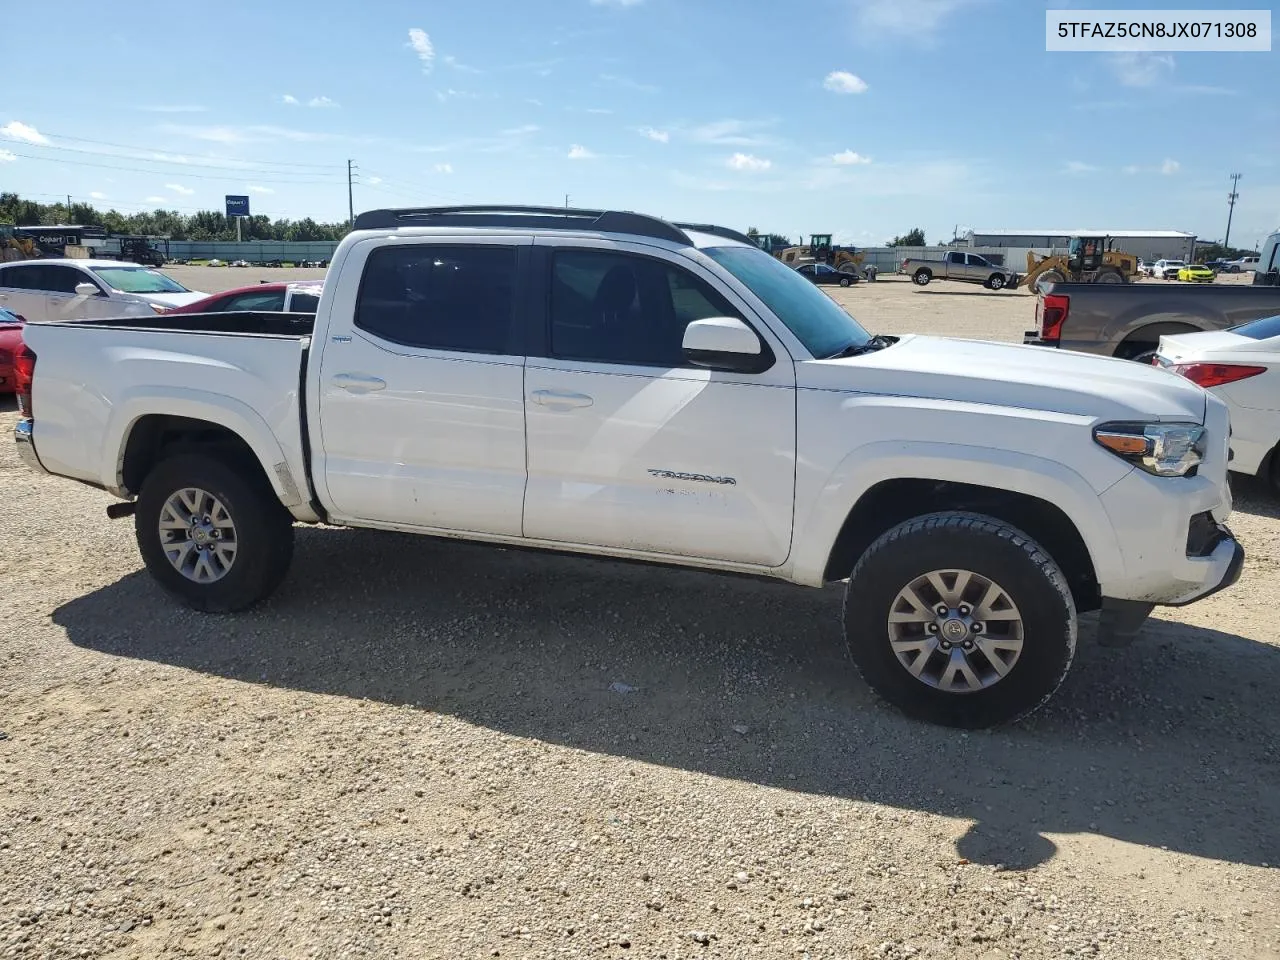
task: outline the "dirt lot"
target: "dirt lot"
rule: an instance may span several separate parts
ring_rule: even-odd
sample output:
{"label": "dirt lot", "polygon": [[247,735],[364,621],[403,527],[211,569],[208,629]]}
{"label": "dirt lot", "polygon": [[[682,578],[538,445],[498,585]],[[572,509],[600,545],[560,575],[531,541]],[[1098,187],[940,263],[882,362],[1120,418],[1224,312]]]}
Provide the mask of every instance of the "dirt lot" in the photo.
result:
{"label": "dirt lot", "polygon": [[[1128,650],[1098,649],[1086,624],[1074,671],[1048,708],[1015,728],[967,734],[910,723],[876,702],[849,666],[838,627],[840,592],[358,531],[301,529],[293,574],[270,604],[246,616],[199,617],[165,600],[141,570],[130,522],[105,519],[106,494],[25,471],[3,441],[0,467],[0,957],[615,957],[1280,958],[1280,631],[1280,504],[1252,484],[1240,483],[1234,525],[1251,555],[1238,588],[1181,611],[1164,611]],[[889,281],[837,293],[871,329],[1018,339],[1034,312],[1029,295]],[[258,270],[173,270],[172,274],[204,291],[254,281]]]}

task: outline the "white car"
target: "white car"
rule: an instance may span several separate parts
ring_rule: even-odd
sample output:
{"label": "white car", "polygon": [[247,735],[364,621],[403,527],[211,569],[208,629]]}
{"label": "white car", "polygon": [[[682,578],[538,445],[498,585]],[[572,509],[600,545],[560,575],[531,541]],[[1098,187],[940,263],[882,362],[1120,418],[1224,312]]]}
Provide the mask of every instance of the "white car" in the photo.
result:
{"label": "white car", "polygon": [[1223,331],[1200,332],[1162,337],[1155,362],[1164,369],[1181,375],[1207,389],[1226,403],[1229,409],[1232,429],[1230,470],[1260,477],[1280,492],[1280,385],[1280,315],[1257,320]]}
{"label": "white car", "polygon": [[1154,279],[1173,280],[1177,280],[1179,270],[1186,266],[1186,261],[1178,259],[1162,259],[1156,261],[1152,266],[1152,275]]}
{"label": "white car", "polygon": [[1259,260],[1259,256],[1255,255],[1250,255],[1235,260],[1227,261],[1224,265],[1223,272],[1232,273],[1250,272],[1258,270]]}
{"label": "white car", "polygon": [[[1233,584],[1245,554],[1228,529],[1228,409],[1194,384],[1131,362],[1026,346],[919,336],[874,336],[818,288],[734,230],[621,212],[519,207],[382,210],[362,214],[336,250],[314,319],[276,313],[170,315],[149,324],[71,322],[29,325],[18,371],[18,454],[33,468],[83,481],[122,497],[109,516],[133,516],[141,557],[157,583],[195,610],[228,613],[271,595],[289,571],[296,522],[370,528],[751,574],[813,587],[847,580],[842,629],[855,665],[883,697],[919,718],[961,726],[989,725],[1031,712],[1053,693],[1075,657],[1078,613],[1100,610],[1099,638],[1128,641],[1156,604],[1185,605]],[[308,598],[301,584],[288,603],[353,603],[359,596]]]}
{"label": "white car", "polygon": [[110,260],[74,259],[40,259],[0,264],[0,305],[24,316],[28,321],[39,322],[155,314],[202,299],[207,294],[189,290],[156,269]]}

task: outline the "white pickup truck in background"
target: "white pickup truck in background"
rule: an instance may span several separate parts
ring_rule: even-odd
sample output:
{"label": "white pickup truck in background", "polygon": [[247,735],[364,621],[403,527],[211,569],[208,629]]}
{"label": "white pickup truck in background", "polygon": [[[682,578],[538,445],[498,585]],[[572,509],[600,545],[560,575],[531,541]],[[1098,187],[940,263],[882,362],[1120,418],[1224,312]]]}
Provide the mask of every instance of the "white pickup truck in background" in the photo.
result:
{"label": "white pickup truck in background", "polygon": [[364,213],[336,252],[316,315],[226,313],[30,324],[20,364],[19,452],[35,468],[104,488],[122,499],[108,514],[134,516],[141,556],[159,584],[198,610],[235,612],[266,598],[287,575],[296,521],[376,528],[757,574],[815,587],[846,579],[844,629],[854,662],[877,692],[913,716],[974,727],[1022,716],[1049,698],[1075,656],[1078,613],[1101,609],[1100,636],[1116,643],[1133,635],[1154,604],[1186,604],[1235,582],[1244,553],[1228,531],[1227,414],[1222,403],[1185,379],[1133,363],[1028,347],[920,337],[874,337],[810,283],[733,231],[624,213],[533,208],[438,208]]}

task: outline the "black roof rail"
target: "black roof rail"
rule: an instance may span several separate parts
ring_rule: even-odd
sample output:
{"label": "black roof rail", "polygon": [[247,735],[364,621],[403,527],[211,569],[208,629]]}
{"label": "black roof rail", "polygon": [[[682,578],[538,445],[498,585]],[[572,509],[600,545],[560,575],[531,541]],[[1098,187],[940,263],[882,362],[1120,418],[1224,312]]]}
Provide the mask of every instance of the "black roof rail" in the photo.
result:
{"label": "black roof rail", "polygon": [[659,218],[631,212],[536,206],[476,205],[464,206],[383,209],[365,212],[356,217],[353,229],[392,229],[409,226],[503,227],[554,229],[581,229],[638,235],[688,245],[692,243],[685,232],[673,224]]}
{"label": "black roof rail", "polygon": [[673,225],[687,231],[691,230],[706,233],[726,239],[734,240],[752,246],[757,246],[754,240],[744,233],[727,228],[711,224],[697,224],[680,222]]}

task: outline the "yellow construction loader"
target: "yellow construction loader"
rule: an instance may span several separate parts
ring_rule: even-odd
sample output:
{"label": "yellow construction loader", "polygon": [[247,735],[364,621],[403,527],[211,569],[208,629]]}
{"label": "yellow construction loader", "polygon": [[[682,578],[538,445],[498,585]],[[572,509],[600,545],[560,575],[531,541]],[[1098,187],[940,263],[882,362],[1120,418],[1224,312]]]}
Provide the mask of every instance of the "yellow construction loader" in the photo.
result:
{"label": "yellow construction loader", "polygon": [[1138,258],[1134,255],[1112,249],[1113,239],[1109,237],[1071,237],[1067,256],[1055,255],[1040,257],[1029,251],[1027,255],[1027,272],[1020,280],[1020,284],[1034,290],[1040,282],[1126,283],[1139,278]]}
{"label": "yellow construction loader", "polygon": [[0,224],[0,262],[7,262],[31,259],[38,256],[37,244],[33,238],[17,235],[13,224]]}
{"label": "yellow construction loader", "polygon": [[854,249],[833,246],[831,234],[811,234],[808,246],[800,246],[788,247],[774,254],[785,263],[794,266],[818,262],[825,263],[843,272],[854,272],[861,273],[861,266],[865,258],[863,254]]}

